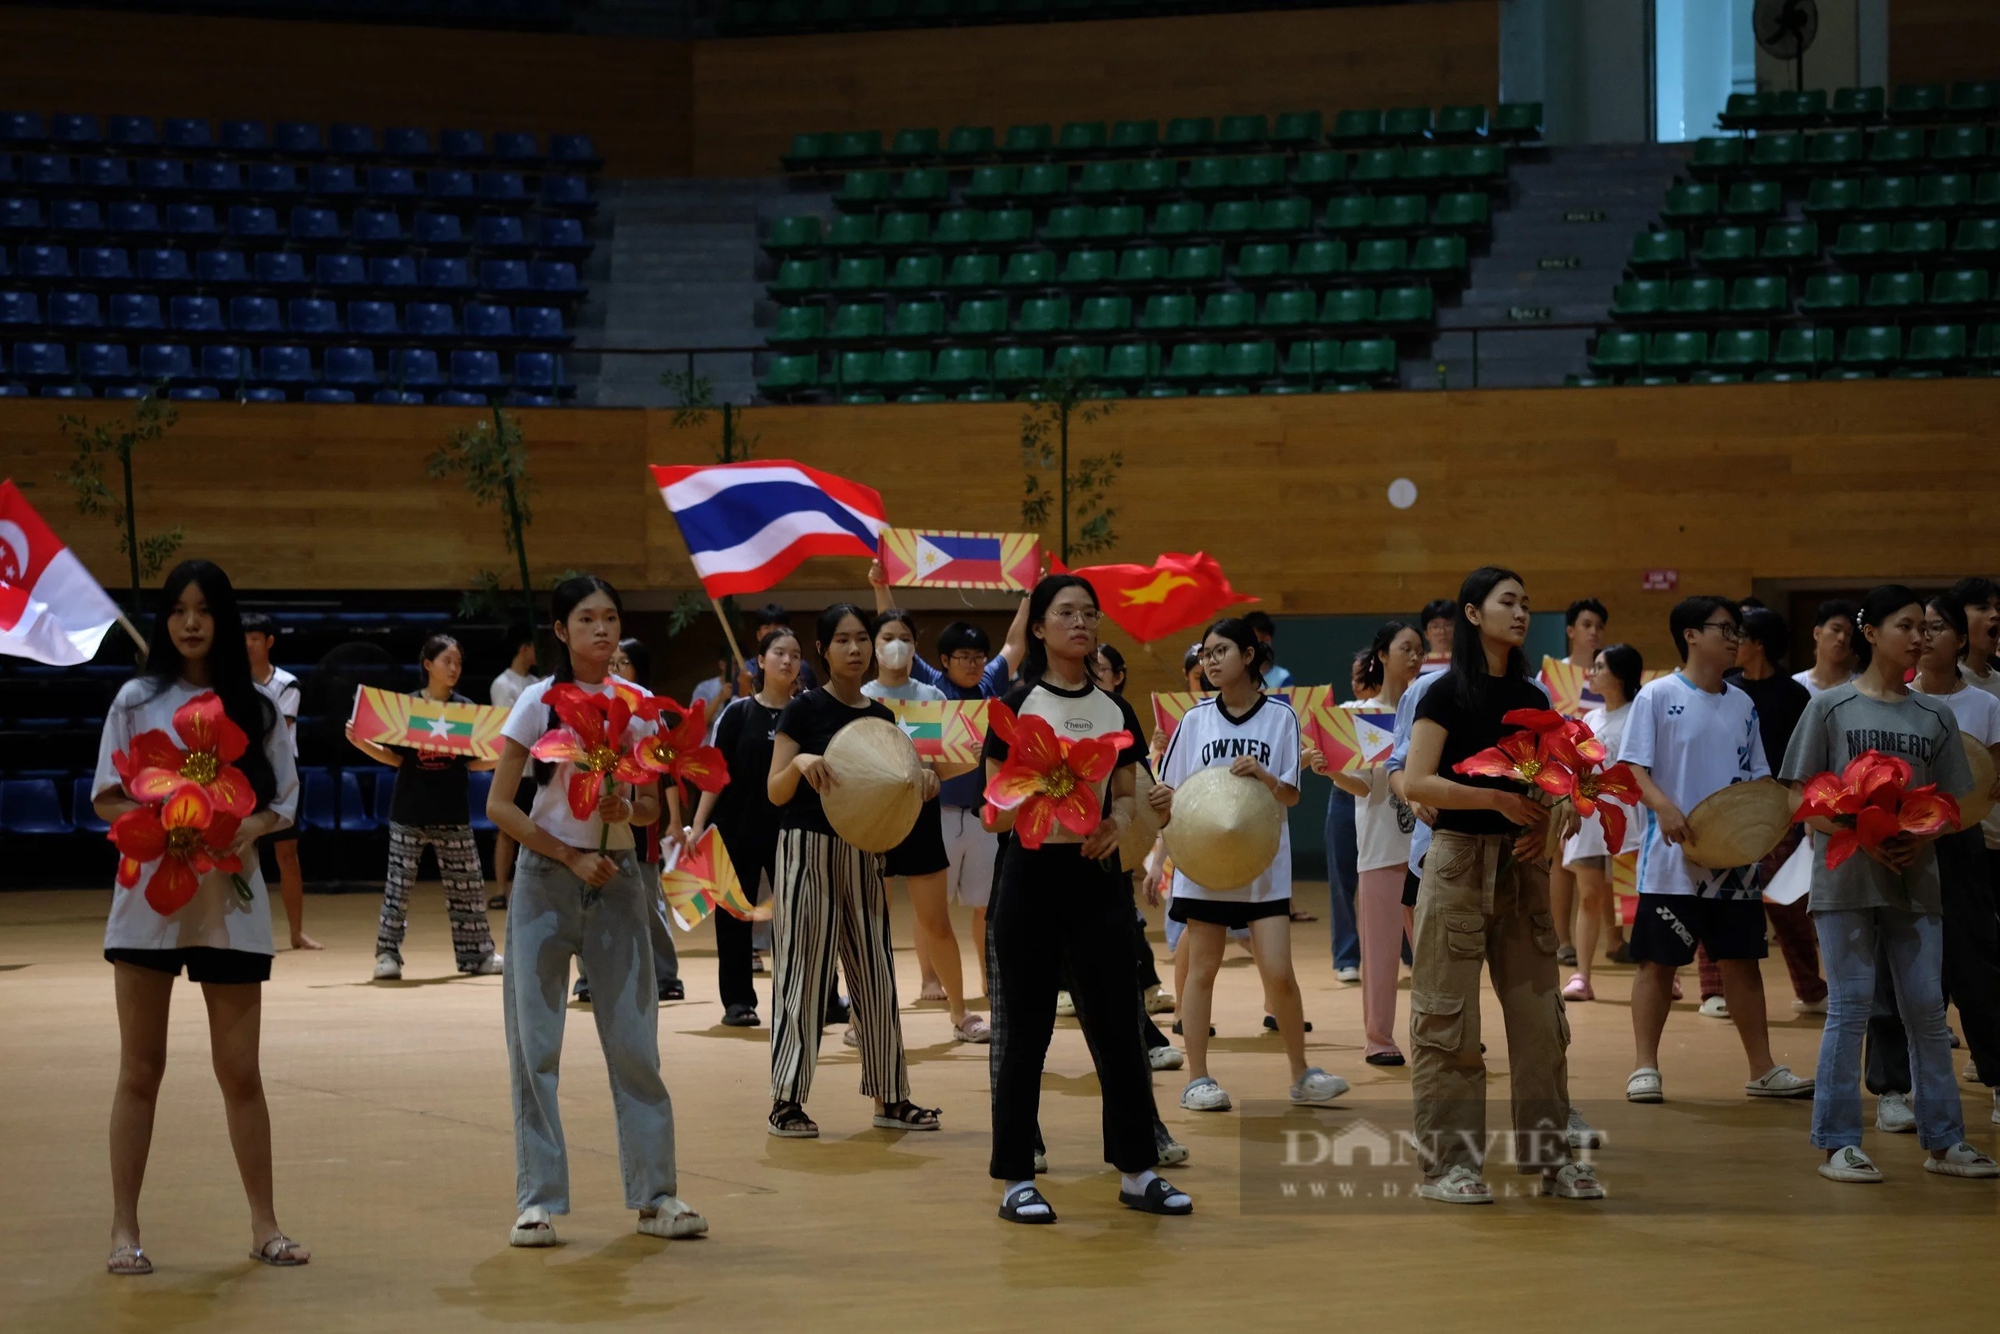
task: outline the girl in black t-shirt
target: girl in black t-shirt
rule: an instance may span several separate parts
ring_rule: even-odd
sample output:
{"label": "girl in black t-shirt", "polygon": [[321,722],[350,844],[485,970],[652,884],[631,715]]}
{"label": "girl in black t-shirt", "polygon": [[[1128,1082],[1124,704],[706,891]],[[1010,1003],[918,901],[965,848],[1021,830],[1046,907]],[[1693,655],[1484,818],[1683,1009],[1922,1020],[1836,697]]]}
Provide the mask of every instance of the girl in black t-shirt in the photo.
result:
{"label": "girl in black t-shirt", "polygon": [[[1527,594],[1518,574],[1486,566],[1466,577],[1458,599],[1451,668],[1419,701],[1406,763],[1407,799],[1438,811],[1415,911],[1411,994],[1412,1082],[1418,1143],[1429,1148],[1421,1197],[1451,1203],[1490,1203],[1491,1191],[1481,1178],[1486,1140],[1486,1069],[1480,1046],[1481,963],[1490,964],[1508,1035],[1517,1166],[1523,1171],[1542,1168],[1541,1193],[1574,1199],[1602,1198],[1603,1190],[1588,1164],[1571,1162],[1566,1047],[1544,847],[1550,813],[1525,785],[1511,778],[1462,775],[1453,767],[1520,729],[1503,718],[1513,709],[1547,710],[1549,700],[1529,679],[1522,649],[1529,623]],[[1574,810],[1566,807],[1566,824],[1574,828]]]}
{"label": "girl in black t-shirt", "polygon": [[[889,710],[860,691],[872,658],[872,636],[863,613],[852,604],[835,604],[818,617],[816,647],[828,676],[826,685],[801,693],[786,705],[777,722],[767,784],[770,801],[780,810],[775,879],[771,1135],[815,1139],[819,1131],[802,1107],[810,1092],[836,947],[851,990],[851,1015],[862,1059],[861,1093],[875,1098],[874,1126],[931,1132],[940,1128],[938,1111],[912,1103],[899,1018],[881,856],[858,849],[839,836],[828,821],[819,795],[839,781],[824,759],[825,748],[839,730],[862,717],[895,721]],[[923,798],[937,796],[937,776],[925,767]]]}
{"label": "girl in black t-shirt", "polygon": [[[401,978],[409,892],[418,877],[424,847],[433,847],[446,894],[454,950],[459,971],[477,976],[501,973],[503,957],[496,953],[486,913],[484,873],[470,824],[468,772],[495,769],[497,760],[474,761],[464,755],[405,747],[388,747],[356,737],[350,721],[345,732],[357,749],[396,770],[389,833],[389,854],[378,934],[374,978],[386,981]],[[419,659],[428,681],[415,696],[435,702],[471,703],[454,689],[462,670],[462,651],[454,638],[438,633],[423,643]]]}

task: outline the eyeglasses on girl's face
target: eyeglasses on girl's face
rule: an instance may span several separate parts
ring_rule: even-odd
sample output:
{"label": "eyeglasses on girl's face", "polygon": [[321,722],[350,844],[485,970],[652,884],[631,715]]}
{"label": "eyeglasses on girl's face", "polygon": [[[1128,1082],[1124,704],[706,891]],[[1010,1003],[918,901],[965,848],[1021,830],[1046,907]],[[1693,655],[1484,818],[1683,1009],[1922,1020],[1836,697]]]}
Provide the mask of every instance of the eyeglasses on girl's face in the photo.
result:
{"label": "eyeglasses on girl's face", "polygon": [[1091,607],[1082,608],[1061,608],[1051,609],[1047,614],[1047,618],[1066,626],[1083,627],[1094,627],[1099,624],[1101,614],[1098,609]]}

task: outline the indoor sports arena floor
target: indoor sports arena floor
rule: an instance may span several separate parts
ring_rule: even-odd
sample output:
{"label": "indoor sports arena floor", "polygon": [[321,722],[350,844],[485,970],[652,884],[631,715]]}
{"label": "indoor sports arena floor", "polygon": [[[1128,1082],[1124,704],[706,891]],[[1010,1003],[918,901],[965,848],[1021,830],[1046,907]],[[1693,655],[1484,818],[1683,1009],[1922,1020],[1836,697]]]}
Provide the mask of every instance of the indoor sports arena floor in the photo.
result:
{"label": "indoor sports arena floor", "polygon": [[[109,1189],[104,1130],[118,1056],[109,971],[99,955],[106,896],[93,892],[0,894],[0,1071],[0,1282],[7,1329],[84,1331],[598,1329],[815,1330],[1255,1329],[1848,1328],[1920,1318],[1930,1330],[1988,1328],[2000,1190],[1923,1173],[1914,1136],[1867,1138],[1889,1181],[1867,1189],[1822,1181],[1805,1137],[1810,1103],[1745,1100],[1741,1052],[1730,1025],[1695,1014],[1693,980],[1666,1033],[1667,1104],[1634,1108],[1621,1100],[1631,1055],[1626,968],[1598,972],[1598,1002],[1573,1006],[1572,1097],[1609,1140],[1596,1159],[1612,1195],[1597,1205],[1515,1197],[1486,1208],[1282,1192],[1284,1137],[1324,1149],[1361,1119],[1408,1117],[1407,1073],[1361,1063],[1360,990],[1331,980],[1325,921],[1296,929],[1314,1061],[1355,1084],[1332,1110],[1284,1113],[1285,1069],[1278,1036],[1262,1032],[1255,970],[1233,949],[1218,993],[1216,1074],[1239,1102],[1229,1115],[1181,1112],[1177,1072],[1155,1077],[1166,1121],[1194,1156],[1168,1175],[1197,1199],[1192,1219],[1145,1217],[1115,1204],[1116,1178],[1099,1159],[1096,1085],[1074,1021],[1060,1021],[1042,1102],[1058,1227],[1008,1227],[994,1217],[999,1187],[987,1179],[987,1049],[953,1044],[941,1005],[905,1006],[915,1097],[943,1108],[942,1134],[870,1130],[853,1054],[829,1028],[811,1110],[824,1129],[817,1143],[765,1136],[767,1029],[721,1028],[709,931],[686,937],[682,970],[691,999],[661,1011],[664,1069],[676,1103],[682,1194],[711,1220],[710,1237],[669,1243],[636,1235],[621,1198],[606,1079],[588,1014],[572,1007],[563,1095],[576,1203],[557,1250],[512,1250],[512,1131],[497,979],[455,976],[440,891],[428,882],[416,894],[404,982],[370,983],[376,899],[360,894],[307,900],[322,954],[281,953],[265,995],[263,1054],[274,1132],[280,1222],[315,1252],[308,1268],[276,1271],[253,1262],[196,994],[177,988],[170,1061],[141,1211],[153,1277],[107,1277]],[[1809,1073],[1819,1044],[1818,1019],[1794,1017],[1781,963],[1766,965],[1777,1059]],[[1962,1085],[1971,1141],[1995,1148],[1984,1090]],[[917,991],[905,901],[898,892],[899,988]],[[1491,993],[1485,1011],[1496,1073],[1507,1067]],[[1491,1087],[1496,1124],[1504,1124],[1505,1074]],[[1497,1190],[1523,1180],[1489,1172]]]}

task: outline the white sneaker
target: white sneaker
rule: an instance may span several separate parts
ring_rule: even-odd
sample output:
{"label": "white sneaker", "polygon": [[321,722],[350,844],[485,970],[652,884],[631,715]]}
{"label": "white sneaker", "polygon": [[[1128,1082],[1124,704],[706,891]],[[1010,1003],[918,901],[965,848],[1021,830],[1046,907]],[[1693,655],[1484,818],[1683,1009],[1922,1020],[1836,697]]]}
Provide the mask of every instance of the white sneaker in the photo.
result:
{"label": "white sneaker", "polygon": [[1699,1013],[1706,1017],[1725,1020],[1730,1017],[1728,1008],[1725,998],[1719,995],[1706,998],[1700,1003]]}
{"label": "white sneaker", "polygon": [[1576,1150],[1601,1148],[1603,1144],[1603,1134],[1589,1125],[1581,1116],[1580,1112],[1573,1106],[1569,1110],[1567,1129],[1567,1141],[1570,1148]]}
{"label": "white sneaker", "polygon": [[1891,1092],[1880,1095],[1877,1102],[1875,1126],[1878,1131],[1886,1133],[1913,1133],[1916,1128],[1916,1117],[1906,1094]]}
{"label": "white sneaker", "polygon": [[484,956],[476,966],[467,971],[470,976],[495,976],[502,975],[504,971],[504,958],[499,952],[493,952]]}
{"label": "white sneaker", "polygon": [[1073,999],[1070,992],[1063,990],[1058,993],[1056,1008],[1057,1017],[1074,1017],[1076,1012]]}
{"label": "white sneaker", "polygon": [[1336,968],[1334,974],[1337,981],[1346,984],[1359,983],[1361,974],[1359,967],[1346,967]]}
{"label": "white sneaker", "polygon": [[1809,1098],[1813,1095],[1815,1081],[1811,1078],[1804,1078],[1796,1075],[1785,1066],[1778,1065],[1758,1079],[1746,1082],[1744,1087],[1747,1095],[1754,1097],[1787,1098]]}
{"label": "white sneaker", "polygon": [[402,976],[402,964],[391,955],[386,953],[379,953],[376,957],[373,976],[375,980],[400,980]]}
{"label": "white sneaker", "polygon": [[1850,1146],[1839,1149],[1817,1169],[1822,1176],[1838,1182],[1866,1184],[1880,1183],[1883,1179],[1881,1172],[1867,1155],[1858,1148]]}
{"label": "white sneaker", "polygon": [[1927,1156],[1924,1162],[1925,1170],[1935,1174],[1967,1178],[2000,1178],[2000,1164],[1967,1142],[1961,1141],[1949,1149],[1943,1157]]}
{"label": "white sneaker", "polygon": [[1155,1071],[1179,1070],[1183,1067],[1185,1059],[1184,1054],[1179,1048],[1169,1045],[1149,1049],[1148,1055],[1150,1067]]}
{"label": "white sneaker", "polygon": [[1324,1104],[1332,1101],[1349,1091],[1349,1084],[1344,1078],[1331,1074],[1317,1067],[1311,1067],[1291,1086],[1289,1097],[1294,1104]]}
{"label": "white sneaker", "polygon": [[1825,999],[1812,1002],[1808,1002],[1794,998],[1793,1009],[1797,1014],[1827,1014],[1827,1003]]}
{"label": "white sneaker", "polygon": [[1175,997],[1162,991],[1158,986],[1147,988],[1144,999],[1145,1011],[1148,1015],[1173,1012],[1177,1004]]}
{"label": "white sneaker", "polygon": [[1474,1170],[1462,1165],[1454,1165],[1435,1181],[1427,1180],[1419,1184],[1418,1193],[1421,1198],[1450,1203],[1473,1204],[1491,1204],[1493,1200],[1491,1189]]}
{"label": "white sneaker", "polygon": [[1185,1110],[1220,1112],[1229,1110],[1232,1104],[1228,1094],[1212,1077],[1205,1076],[1188,1083],[1181,1096],[1181,1105]]}

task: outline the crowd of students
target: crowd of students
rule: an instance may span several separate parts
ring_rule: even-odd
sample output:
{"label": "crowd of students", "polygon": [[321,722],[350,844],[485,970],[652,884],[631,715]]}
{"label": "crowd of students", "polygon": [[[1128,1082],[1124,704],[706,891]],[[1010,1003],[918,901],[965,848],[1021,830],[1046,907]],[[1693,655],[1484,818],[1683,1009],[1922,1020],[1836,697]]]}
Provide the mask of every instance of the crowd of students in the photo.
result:
{"label": "crowd of students", "polygon": [[[1220,1113],[1232,1102],[1207,1065],[1212,996],[1228,940],[1248,943],[1298,1104],[1334,1101],[1348,1081],[1305,1061],[1306,1022],[1290,946],[1295,900],[1288,840],[1245,889],[1204,887],[1155,849],[1140,867],[1118,852],[1144,801],[1159,824],[1173,821],[1175,789],[1213,765],[1264,786],[1282,808],[1298,802],[1301,769],[1330,770],[1281,695],[1268,616],[1218,619],[1187,655],[1188,684],[1205,696],[1149,748],[1088,581],[1047,576],[1022,603],[999,654],[969,622],[950,625],[924,662],[912,616],[891,606],[877,571],[877,609],[827,607],[806,639],[770,608],[740,678],[723,663],[707,697],[732,781],[685,812],[674,784],[607,784],[586,817],[570,806],[566,763],[533,760],[529,748],[556,720],[550,690],[641,691],[650,666],[609,583],[580,574],[554,590],[550,675],[534,679],[528,639],[492,689],[508,715],[488,809],[502,839],[508,941],[494,948],[464,810],[468,761],[354,742],[397,770],[376,976],[398,975],[409,884],[424,846],[438,850],[461,970],[500,974],[516,1136],[517,1246],[551,1246],[570,1201],[556,1077],[573,959],[610,1071],[627,1203],[648,1236],[697,1236],[708,1223],[678,1195],[672,1104],[660,1070],[657,1002],[681,995],[658,879],[662,847],[717,830],[746,888],[771,900],[770,1134],[816,1138],[807,1107],[823,1027],[846,1022],[875,1127],[937,1131],[944,1113],[912,1099],[888,924],[888,878],[909,884],[924,982],[946,1004],[957,1040],[989,1044],[993,1176],[1007,1221],[1052,1224],[1038,1111],[1043,1066],[1059,1010],[1080,1021],[1104,1098],[1103,1149],[1128,1208],[1184,1216],[1194,1202],[1156,1170],[1187,1158],[1157,1115],[1152,1072],[1188,1066],[1181,1108]],[[1934,838],[1903,835],[1827,868],[1828,821],[1807,820],[1756,866],[1703,867],[1685,855],[1689,811],[1721,788],[1774,775],[1794,789],[1872,748],[1901,757],[1918,783],[1961,794],[1974,782],[1960,734],[2000,747],[2000,588],[1975,578],[1926,599],[1897,584],[1820,608],[1812,669],[1784,675],[1785,621],[1753,600],[1688,597],[1668,617],[1678,664],[1649,682],[1637,649],[1604,641],[1609,614],[1589,598],[1568,608],[1569,658],[1600,701],[1584,720],[1610,757],[1631,766],[1643,802],[1623,844],[1517,781],[1457,769],[1511,730],[1507,714],[1551,702],[1523,654],[1531,610],[1520,575],[1485,566],[1411,622],[1387,621],[1353,665],[1354,703],[1396,715],[1393,749],[1379,769],[1338,774],[1328,818],[1336,977],[1361,983],[1367,1064],[1409,1067],[1427,1200],[1487,1203],[1482,974],[1489,971],[1505,1020],[1516,1159],[1548,1196],[1594,1200],[1605,1190],[1585,1152],[1599,1141],[1572,1101],[1565,1006],[1592,1002],[1598,951],[1634,964],[1632,1102],[1664,1100],[1661,1039],[1685,966],[1700,964],[1705,1013],[1729,1018],[1744,1045],[1747,1096],[1811,1099],[1821,1174],[1840,1182],[1882,1177],[1860,1146],[1864,1081],[1883,1131],[1916,1131],[1930,1173],[2000,1177],[2000,1165],[1966,1141],[1945,1002],[1957,1003],[1978,1082],[2000,1085],[2000,817]],[[184,969],[206,992],[218,1077],[251,1210],[253,1256],[276,1266],[310,1259],[276,1224],[255,1029],[274,948],[262,875],[247,855],[241,912],[227,874],[209,872],[189,905],[163,915],[136,892],[116,895],[104,952],[115,965],[122,1061],[112,1120],[114,1274],[150,1273],[136,1219],[174,978]],[[826,751],[857,720],[892,717],[880,701],[992,698],[1072,739],[1126,734],[1111,771],[1092,780],[1102,822],[1025,847],[982,791],[1010,757],[1008,736],[990,727],[977,765],[925,764],[916,829],[885,858],[853,846],[833,827],[821,798],[840,781]],[[105,726],[94,804],[108,821],[137,809],[114,757],[206,691],[250,741],[239,763],[255,798],[231,845],[240,854],[292,824],[298,785],[283,694],[222,570],[190,560],[167,578],[144,671],[120,692]],[[1802,1011],[1827,1013],[1816,1075],[1804,1078],[1772,1060],[1760,968],[1775,930]],[[724,1023],[758,1024],[754,927],[717,917]],[[1167,902],[1184,1056],[1149,1019],[1163,998],[1135,896]],[[1765,904],[1762,889],[1804,837],[1814,848],[1807,904]],[[947,906],[953,899],[975,911],[976,955],[992,1018],[977,1014]],[[462,650],[443,635],[422,648],[428,699],[455,700]],[[1612,858],[1637,851],[1636,911],[1626,940],[1611,891]],[[1412,968],[1407,1052],[1399,1040],[1395,985],[1405,958]],[[661,725],[634,715],[622,744]]]}

